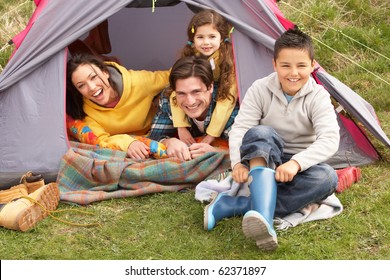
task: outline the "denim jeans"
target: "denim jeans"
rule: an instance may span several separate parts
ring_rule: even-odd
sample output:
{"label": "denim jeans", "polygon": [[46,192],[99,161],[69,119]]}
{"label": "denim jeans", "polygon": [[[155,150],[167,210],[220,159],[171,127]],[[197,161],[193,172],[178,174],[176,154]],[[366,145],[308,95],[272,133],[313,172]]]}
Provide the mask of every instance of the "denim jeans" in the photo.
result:
{"label": "denim jeans", "polygon": [[[338,179],[336,172],[332,167],[325,163],[321,163],[311,167],[304,171],[297,173],[291,182],[277,182],[277,194],[275,214],[276,217],[283,217],[291,213],[296,212],[310,204],[321,201],[333,193],[337,187]],[[284,142],[274,129],[268,126],[259,125],[248,130],[243,139],[241,148],[240,148],[242,163],[248,166],[249,160],[254,158],[263,157],[267,163],[267,167],[274,169],[278,166],[290,160],[293,155],[283,153]]]}

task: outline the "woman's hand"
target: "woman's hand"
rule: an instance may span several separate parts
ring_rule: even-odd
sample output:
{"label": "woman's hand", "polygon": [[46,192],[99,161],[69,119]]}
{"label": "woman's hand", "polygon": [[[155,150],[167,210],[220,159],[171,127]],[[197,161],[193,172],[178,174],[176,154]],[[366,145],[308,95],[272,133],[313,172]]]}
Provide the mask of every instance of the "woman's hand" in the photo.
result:
{"label": "woman's hand", "polygon": [[187,145],[187,144],[180,140],[176,138],[169,138],[161,141],[166,147],[167,149],[167,153],[168,157],[175,157],[181,160],[185,161],[190,160],[192,159],[191,154]]}
{"label": "woman's hand", "polygon": [[145,159],[149,158],[149,154],[150,148],[145,144],[140,141],[136,140],[137,141],[133,141],[129,146],[127,150],[127,155],[132,159]]}

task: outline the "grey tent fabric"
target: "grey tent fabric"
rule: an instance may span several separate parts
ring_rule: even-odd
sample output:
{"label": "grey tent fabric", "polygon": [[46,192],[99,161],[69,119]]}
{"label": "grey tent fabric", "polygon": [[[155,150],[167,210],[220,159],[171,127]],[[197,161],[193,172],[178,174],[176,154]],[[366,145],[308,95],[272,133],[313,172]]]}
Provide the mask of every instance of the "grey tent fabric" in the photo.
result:
{"label": "grey tent fabric", "polygon": [[376,161],[379,157],[375,150],[372,152],[367,153],[364,149],[361,148],[361,145],[357,145],[356,141],[350,132],[341,119],[341,114],[337,114],[338,121],[340,128],[340,141],[338,150],[326,163],[337,169],[340,168],[344,168],[350,166],[358,166],[367,165],[372,163]]}
{"label": "grey tent fabric", "polygon": [[64,86],[64,61],[65,49],[54,55],[39,68],[25,76],[22,83],[16,83],[10,86],[7,91],[0,94],[0,121],[1,138],[0,153],[1,157],[0,162],[0,184],[14,184],[18,181],[8,181],[15,177],[12,173],[17,172],[24,173],[30,170],[38,170],[53,179],[58,169],[58,161],[67,150],[67,138],[64,121]]}
{"label": "grey tent fabric", "polygon": [[390,148],[390,141],[381,128],[379,124],[374,110],[371,104],[370,104],[355,92],[343,83],[329,74],[323,71],[319,71],[316,76],[333,97],[344,107],[346,111],[353,115],[359,121],[377,138],[385,145]]}

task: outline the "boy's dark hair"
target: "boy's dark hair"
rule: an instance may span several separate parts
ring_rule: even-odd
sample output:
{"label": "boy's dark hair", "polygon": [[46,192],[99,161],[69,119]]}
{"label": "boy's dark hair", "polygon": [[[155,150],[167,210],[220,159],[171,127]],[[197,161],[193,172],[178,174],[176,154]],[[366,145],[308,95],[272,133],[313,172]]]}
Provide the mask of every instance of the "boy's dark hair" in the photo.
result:
{"label": "boy's dark hair", "polygon": [[298,29],[290,29],[286,31],[275,41],[274,50],[274,59],[275,61],[278,57],[278,56],[282,49],[290,48],[304,50],[308,52],[309,56],[312,61],[314,60],[314,49],[312,41],[310,37],[306,34]]}
{"label": "boy's dark hair", "polygon": [[[77,53],[71,57],[71,59],[67,63],[67,78],[66,101],[66,113],[74,119],[77,120],[77,119],[81,120],[85,118],[86,114],[83,109],[83,97],[81,93],[76,89],[72,82],[72,75],[75,70],[81,65],[93,65],[97,67],[104,72],[109,72],[106,64],[99,58],[93,55],[88,54],[84,53]],[[111,85],[116,91],[117,87],[110,78],[108,80]]]}

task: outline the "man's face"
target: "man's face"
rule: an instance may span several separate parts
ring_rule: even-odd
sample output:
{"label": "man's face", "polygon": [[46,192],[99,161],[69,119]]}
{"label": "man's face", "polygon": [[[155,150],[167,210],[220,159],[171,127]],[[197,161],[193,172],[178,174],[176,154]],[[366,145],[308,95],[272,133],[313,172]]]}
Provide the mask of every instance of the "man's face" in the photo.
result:
{"label": "man's face", "polygon": [[184,79],[180,79],[176,81],[176,96],[177,104],[185,113],[189,117],[200,121],[204,120],[206,116],[211,102],[212,97],[213,85],[208,89],[201,79],[197,77],[192,77]]}

